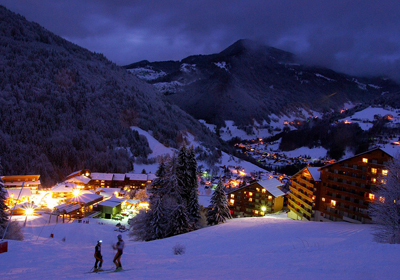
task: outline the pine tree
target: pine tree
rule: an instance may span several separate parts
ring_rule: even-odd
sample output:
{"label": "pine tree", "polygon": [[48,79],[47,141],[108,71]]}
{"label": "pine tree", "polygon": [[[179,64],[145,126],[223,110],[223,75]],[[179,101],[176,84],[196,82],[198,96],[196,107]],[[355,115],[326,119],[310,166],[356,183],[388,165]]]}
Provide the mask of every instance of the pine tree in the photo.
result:
{"label": "pine tree", "polygon": [[188,186],[189,194],[189,198],[187,208],[188,210],[189,220],[193,228],[195,229],[198,227],[198,223],[200,219],[200,206],[198,200],[198,192],[197,169],[197,163],[193,147],[191,147],[187,154],[188,158],[187,162],[189,178]]}
{"label": "pine tree", "polygon": [[3,231],[6,227],[8,220],[8,215],[6,211],[8,208],[5,203],[6,201],[6,191],[5,191],[3,182],[0,177],[0,232],[4,232]]}
{"label": "pine tree", "polygon": [[186,209],[184,205],[182,204],[178,204],[173,211],[170,218],[169,222],[170,222],[168,227],[169,231],[169,236],[172,236],[188,232],[189,230],[189,225],[188,227],[189,221]]}
{"label": "pine tree", "polygon": [[400,157],[396,157],[389,163],[387,176],[382,176],[380,179],[382,183],[378,185],[376,189],[373,193],[375,197],[374,202],[369,204],[369,212],[376,227],[374,234],[376,241],[384,243],[400,243]]}
{"label": "pine tree", "polygon": [[151,209],[151,221],[150,223],[151,229],[153,233],[152,239],[160,239],[165,237],[165,220],[166,212],[162,204],[161,198],[157,196]]}
{"label": "pine tree", "polygon": [[226,221],[228,219],[232,219],[228,205],[228,202],[226,194],[224,190],[224,187],[220,178],[217,186],[211,198],[211,203],[209,207],[210,208],[208,212],[207,213],[207,221],[208,225],[212,225],[222,223]]}
{"label": "pine tree", "polygon": [[187,206],[189,200],[190,194],[189,178],[188,169],[188,159],[187,150],[185,146],[182,146],[179,151],[177,158],[176,167],[176,174],[178,181],[179,187],[181,191],[181,195],[184,202]]}

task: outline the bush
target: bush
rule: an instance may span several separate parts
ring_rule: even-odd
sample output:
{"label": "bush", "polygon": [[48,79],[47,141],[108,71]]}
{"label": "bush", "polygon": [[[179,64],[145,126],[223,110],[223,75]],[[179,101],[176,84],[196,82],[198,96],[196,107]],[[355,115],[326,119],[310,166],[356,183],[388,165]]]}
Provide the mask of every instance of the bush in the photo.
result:
{"label": "bush", "polygon": [[[9,225],[7,231],[6,236],[5,234],[5,239],[14,240],[22,240],[24,239],[23,232],[21,225],[16,221],[12,221]],[[0,226],[0,237],[2,237],[4,233],[4,231]]]}
{"label": "bush", "polygon": [[174,255],[183,255],[185,253],[186,249],[187,248],[183,245],[179,243],[178,243],[173,247],[173,251]]}

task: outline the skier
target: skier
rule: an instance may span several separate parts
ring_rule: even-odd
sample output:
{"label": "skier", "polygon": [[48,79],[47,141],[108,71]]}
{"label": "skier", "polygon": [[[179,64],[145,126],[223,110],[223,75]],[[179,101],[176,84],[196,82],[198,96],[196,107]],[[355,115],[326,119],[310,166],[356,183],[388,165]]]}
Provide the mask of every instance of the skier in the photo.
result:
{"label": "skier", "polygon": [[[97,243],[97,245],[95,247],[95,252],[94,256],[96,260],[95,262],[94,269],[95,273],[97,271],[101,271],[102,269],[102,265],[103,261],[101,253],[101,246],[102,240],[98,240]],[[99,268],[97,268],[98,262],[99,264]]]}
{"label": "skier", "polygon": [[117,251],[116,255],[115,256],[113,262],[115,263],[116,267],[116,271],[120,271],[122,270],[122,266],[120,260],[123,253],[124,243],[124,242],[122,239],[122,235],[119,234],[117,237],[118,239],[118,241],[114,247]]}

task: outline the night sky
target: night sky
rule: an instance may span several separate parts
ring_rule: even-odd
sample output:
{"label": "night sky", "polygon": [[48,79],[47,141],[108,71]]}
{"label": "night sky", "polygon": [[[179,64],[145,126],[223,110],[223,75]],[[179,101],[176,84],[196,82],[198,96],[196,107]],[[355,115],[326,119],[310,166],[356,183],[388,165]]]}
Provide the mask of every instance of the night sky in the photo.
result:
{"label": "night sky", "polygon": [[0,0],[0,4],[32,21],[36,22],[53,32],[71,41],[92,51],[103,53],[106,57],[120,65],[124,65],[145,59],[150,61],[169,60],[179,60],[194,54],[207,54],[219,52],[239,39],[253,39],[275,47],[295,53],[302,62],[323,66],[345,73],[357,75],[388,75],[400,81],[400,0],[371,1],[367,0],[318,0],[314,1],[258,0],[241,1],[237,0],[139,0],[11,0]]}

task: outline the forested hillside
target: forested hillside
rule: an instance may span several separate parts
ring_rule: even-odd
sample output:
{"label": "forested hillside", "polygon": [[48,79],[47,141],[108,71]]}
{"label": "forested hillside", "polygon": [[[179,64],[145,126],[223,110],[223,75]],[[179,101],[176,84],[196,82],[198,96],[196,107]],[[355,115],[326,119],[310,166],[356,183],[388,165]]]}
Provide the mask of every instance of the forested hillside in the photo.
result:
{"label": "forested hillside", "polygon": [[100,54],[93,53],[67,41],[18,15],[0,6],[0,160],[4,174],[41,174],[44,185],[49,185],[64,178],[65,175],[77,169],[86,168],[101,172],[127,172],[131,170],[134,157],[146,157],[151,151],[148,146],[147,140],[131,130],[129,126],[137,126],[152,133],[155,138],[168,146],[177,147],[177,142],[186,132],[190,132],[206,145],[218,146],[219,142],[208,130],[176,106],[168,103],[163,96],[153,90],[152,86],[141,81]]}

